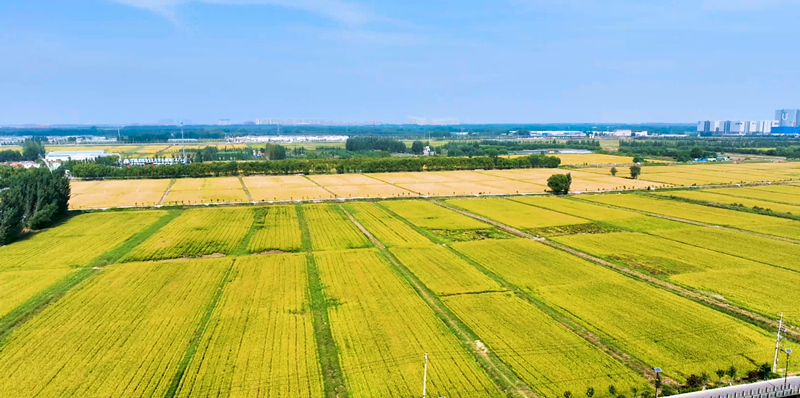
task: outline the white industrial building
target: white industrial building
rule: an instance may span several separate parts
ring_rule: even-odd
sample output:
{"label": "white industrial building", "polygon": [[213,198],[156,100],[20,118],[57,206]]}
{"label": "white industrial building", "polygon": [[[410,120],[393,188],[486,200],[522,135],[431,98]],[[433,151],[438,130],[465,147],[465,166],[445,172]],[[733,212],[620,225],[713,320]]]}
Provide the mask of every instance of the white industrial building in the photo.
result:
{"label": "white industrial building", "polygon": [[93,160],[100,157],[110,156],[112,154],[109,154],[104,151],[51,151],[46,154],[45,160],[49,162],[65,162],[70,160],[77,161]]}

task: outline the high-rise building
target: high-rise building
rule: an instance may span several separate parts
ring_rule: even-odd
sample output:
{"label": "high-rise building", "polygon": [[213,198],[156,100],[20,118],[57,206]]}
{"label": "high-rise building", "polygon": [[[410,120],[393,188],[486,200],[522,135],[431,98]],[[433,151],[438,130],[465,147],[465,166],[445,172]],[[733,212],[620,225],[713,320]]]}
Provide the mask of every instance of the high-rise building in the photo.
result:
{"label": "high-rise building", "polygon": [[775,112],[775,120],[777,120],[779,124],[778,127],[800,127],[800,109],[780,109]]}

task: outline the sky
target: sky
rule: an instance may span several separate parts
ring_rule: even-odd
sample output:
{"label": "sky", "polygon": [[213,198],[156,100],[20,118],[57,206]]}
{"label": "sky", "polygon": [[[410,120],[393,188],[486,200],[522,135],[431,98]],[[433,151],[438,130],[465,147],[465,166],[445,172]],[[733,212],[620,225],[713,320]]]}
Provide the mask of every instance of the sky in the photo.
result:
{"label": "sky", "polygon": [[265,118],[404,123],[409,117],[454,118],[463,123],[607,123],[694,122],[707,119],[770,120],[777,108],[800,108],[800,0],[308,0],[25,0],[0,0],[0,124],[111,124],[150,123],[168,119],[210,124],[226,118],[236,122]]}

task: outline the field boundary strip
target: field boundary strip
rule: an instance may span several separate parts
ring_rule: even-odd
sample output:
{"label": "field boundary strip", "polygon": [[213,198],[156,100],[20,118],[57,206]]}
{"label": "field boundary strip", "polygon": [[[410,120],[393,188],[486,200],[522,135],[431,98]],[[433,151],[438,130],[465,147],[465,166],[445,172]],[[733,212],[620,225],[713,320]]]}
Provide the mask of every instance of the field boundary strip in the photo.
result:
{"label": "field boundary strip", "polygon": [[174,179],[171,179],[167,187],[167,188],[162,196],[161,200],[158,202],[158,206],[162,206],[164,202],[169,194],[173,186],[176,182],[176,178],[172,178]]}
{"label": "field boundary strip", "polygon": [[[538,396],[511,368],[495,355],[491,351],[487,354],[478,351],[474,342],[481,338],[444,305],[436,294],[429,289],[409,270],[375,237],[349,213],[346,209],[342,209],[352,222],[370,238],[379,250],[379,254],[391,267],[418,295],[457,338],[461,343],[462,347],[476,360],[492,379],[498,387],[510,397],[518,397],[529,398]],[[398,218],[404,222],[408,222],[404,218]]]}
{"label": "field boundary strip", "polygon": [[[774,329],[774,320],[765,316],[719,300],[676,284],[671,283],[613,263],[563,244],[547,239],[534,237],[524,232],[520,234],[515,233],[517,236],[537,241],[556,249],[605,267],[630,278],[644,282],[650,285],[672,293],[752,324],[770,332]],[[800,329],[794,326],[787,326],[787,337],[795,341],[800,341]],[[666,216],[662,218],[708,227],[716,227],[708,224],[672,218]],[[465,211],[461,213],[483,221],[483,217]],[[738,232],[751,232],[725,227],[717,227]],[[610,205],[606,206],[626,210],[631,209]],[[504,224],[494,221],[495,225],[502,228]],[[646,215],[652,215],[645,212],[635,211]],[[509,232],[515,229],[507,226]],[[449,208],[447,204],[439,204]],[[585,203],[596,204],[594,201]],[[752,233],[756,236],[761,234]]]}
{"label": "field boundary strip", "polygon": [[544,238],[537,237],[521,230],[483,216],[475,214],[456,206],[448,204],[438,200],[432,202],[447,209],[494,226],[520,237],[536,241],[544,241]]}
{"label": "field boundary strip", "polygon": [[244,181],[241,175],[240,175],[236,177],[238,178],[238,180],[240,183],[243,190],[248,198],[251,202],[255,202],[255,201]]}
{"label": "field boundary strip", "polygon": [[190,341],[183,358],[171,380],[169,388],[165,394],[165,398],[173,398],[176,394],[185,373],[192,359],[198,350],[198,345],[201,341],[211,318],[223,294],[225,287],[230,279],[231,272],[236,262],[235,258],[230,261],[228,268],[219,282],[210,302],[206,306],[204,313]]}
{"label": "field boundary strip", "polygon": [[312,323],[319,361],[322,373],[324,395],[328,398],[348,398],[349,396],[339,358],[339,348],[334,339],[331,331],[328,310],[330,304],[324,292],[317,265],[312,250],[310,235],[306,222],[302,205],[298,203],[295,206],[300,227],[302,240],[302,247],[306,257],[308,294],[312,316]]}
{"label": "field boundary strip", "polygon": [[21,304],[0,319],[0,348],[4,344],[7,338],[18,328],[30,319],[58,301],[74,288],[98,273],[100,269],[117,262],[140,243],[145,240],[177,216],[182,211],[170,211],[155,222],[115,248],[102,254],[77,271],[66,276]]}

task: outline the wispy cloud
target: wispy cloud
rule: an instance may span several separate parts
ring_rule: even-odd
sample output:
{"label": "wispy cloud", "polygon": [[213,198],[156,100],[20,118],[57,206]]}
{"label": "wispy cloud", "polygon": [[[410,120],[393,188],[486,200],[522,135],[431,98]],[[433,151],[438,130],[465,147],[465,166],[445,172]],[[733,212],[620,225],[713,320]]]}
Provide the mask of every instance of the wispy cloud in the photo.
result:
{"label": "wispy cloud", "polygon": [[300,10],[320,15],[347,25],[361,25],[374,18],[365,8],[357,4],[339,0],[111,0],[115,2],[151,11],[173,21],[177,21],[177,12],[181,5],[193,2],[220,5],[260,5],[281,7]]}

